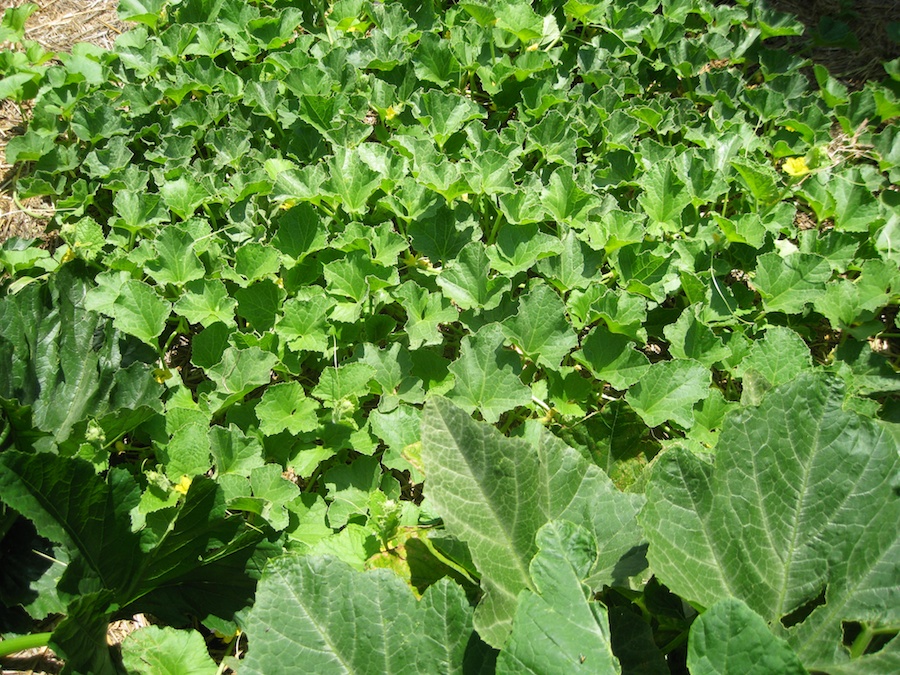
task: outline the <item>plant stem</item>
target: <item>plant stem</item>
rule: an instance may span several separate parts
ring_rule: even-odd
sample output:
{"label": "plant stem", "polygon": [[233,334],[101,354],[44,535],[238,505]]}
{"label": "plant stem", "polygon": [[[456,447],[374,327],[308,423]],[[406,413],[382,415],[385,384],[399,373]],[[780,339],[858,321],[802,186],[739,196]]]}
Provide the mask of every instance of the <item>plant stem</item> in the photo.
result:
{"label": "plant stem", "polygon": [[850,650],[850,658],[853,659],[858,658],[865,653],[875,635],[875,632],[869,625],[863,624],[862,630],[853,643]]}
{"label": "plant stem", "polygon": [[45,632],[25,635],[19,637],[6,639],[0,641],[0,658],[5,657],[24,650],[48,646],[52,632]]}

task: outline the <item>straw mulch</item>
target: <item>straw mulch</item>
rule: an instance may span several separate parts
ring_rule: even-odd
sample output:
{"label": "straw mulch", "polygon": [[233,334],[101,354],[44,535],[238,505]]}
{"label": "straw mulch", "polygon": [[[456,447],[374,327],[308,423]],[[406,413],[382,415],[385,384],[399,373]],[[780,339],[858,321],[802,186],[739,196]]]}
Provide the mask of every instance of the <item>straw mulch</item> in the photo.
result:
{"label": "straw mulch", "polygon": [[[46,51],[57,52],[68,51],[76,42],[88,42],[110,49],[117,36],[128,27],[116,17],[117,0],[31,0],[41,8],[29,18],[26,28],[26,39],[37,41]],[[16,173],[5,161],[5,149],[8,139],[23,132],[28,111],[28,105],[19,106],[11,100],[0,100],[0,243],[13,236],[28,238],[44,237],[45,226],[54,213],[51,202],[35,198],[18,202],[12,195]],[[0,0],[0,15],[9,7],[21,6],[25,0]]]}

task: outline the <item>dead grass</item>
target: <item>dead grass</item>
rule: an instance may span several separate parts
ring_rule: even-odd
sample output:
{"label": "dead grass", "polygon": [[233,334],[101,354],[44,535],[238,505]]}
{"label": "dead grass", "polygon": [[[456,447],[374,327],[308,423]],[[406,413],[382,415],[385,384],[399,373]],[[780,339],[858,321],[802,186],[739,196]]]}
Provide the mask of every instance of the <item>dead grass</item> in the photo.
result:
{"label": "dead grass", "polygon": [[[881,63],[900,57],[900,46],[888,37],[887,26],[892,22],[900,22],[900,3],[895,0],[766,0],[766,4],[774,9],[795,15],[807,27],[804,36],[785,39],[784,46],[790,51],[801,52],[815,63],[825,66],[833,76],[837,77],[853,89],[860,89],[867,80],[882,80],[886,75]],[[859,47],[855,50],[812,44],[820,22],[826,16],[844,22],[858,39]],[[775,46],[777,42],[772,40],[771,45]]]}

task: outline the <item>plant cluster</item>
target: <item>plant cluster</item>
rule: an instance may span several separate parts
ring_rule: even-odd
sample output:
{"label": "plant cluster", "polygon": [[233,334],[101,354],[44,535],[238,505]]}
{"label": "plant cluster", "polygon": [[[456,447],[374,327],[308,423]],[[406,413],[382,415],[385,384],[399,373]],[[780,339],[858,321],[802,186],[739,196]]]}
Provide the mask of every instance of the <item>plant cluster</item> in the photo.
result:
{"label": "plant cluster", "polygon": [[[59,248],[13,238],[0,249],[4,296],[0,301],[0,631],[27,634],[35,618],[62,616],[51,635],[8,639],[0,650],[48,640],[73,672],[217,672],[203,638],[238,635],[239,672],[387,673],[494,672],[893,673],[900,668],[897,315],[900,298],[900,64],[887,62],[885,80],[852,92],[821,68],[766,42],[802,32],[799,23],[756,2],[567,0],[447,1],[121,0],[120,17],[136,23],[109,52],[85,44],[55,55],[22,38],[33,4],[7,10],[0,31],[0,96],[32,105],[27,131],[7,145],[20,197],[47,196],[55,203]],[[110,620],[146,611],[160,624],[135,632],[114,655],[105,644]]]}

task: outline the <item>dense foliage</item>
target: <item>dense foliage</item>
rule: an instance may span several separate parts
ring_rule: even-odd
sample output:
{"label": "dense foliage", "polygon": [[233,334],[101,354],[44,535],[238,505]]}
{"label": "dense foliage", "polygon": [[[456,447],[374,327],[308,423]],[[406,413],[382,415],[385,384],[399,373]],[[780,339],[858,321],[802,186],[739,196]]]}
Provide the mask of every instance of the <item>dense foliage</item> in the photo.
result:
{"label": "dense foliage", "polygon": [[[6,11],[0,38],[15,46],[0,53],[0,96],[33,104],[27,131],[7,145],[20,197],[47,195],[56,203],[59,248],[12,238],[0,251],[5,296],[0,301],[0,631],[15,636],[50,614],[62,616],[48,640],[73,672],[217,672],[203,639],[241,634],[226,662],[246,673],[290,672],[298,662],[315,673],[666,673],[896,673],[900,668],[897,315],[900,298],[900,64],[887,63],[885,81],[852,92],[821,68],[769,44],[802,28],[759,2],[716,4],[702,0],[368,1],[122,0],[119,15],[135,24],[110,53],[86,44],[53,56],[22,37],[32,5]],[[108,622],[142,611],[159,624],[132,634],[115,655],[105,646]]]}

